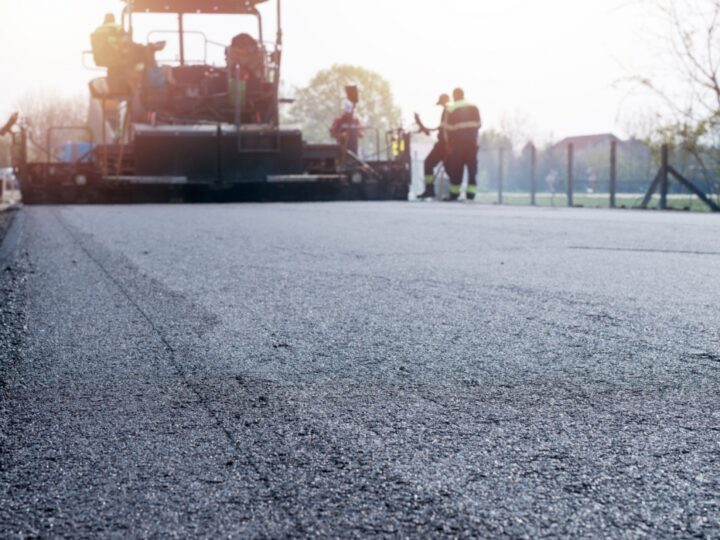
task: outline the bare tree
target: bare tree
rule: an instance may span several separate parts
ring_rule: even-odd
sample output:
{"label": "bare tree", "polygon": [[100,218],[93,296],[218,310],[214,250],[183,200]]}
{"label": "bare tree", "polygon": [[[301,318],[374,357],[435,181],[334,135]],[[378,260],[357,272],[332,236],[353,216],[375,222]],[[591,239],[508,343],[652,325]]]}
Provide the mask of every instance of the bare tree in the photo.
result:
{"label": "bare tree", "polygon": [[[23,120],[28,129],[28,134],[30,139],[29,150],[29,157],[31,161],[47,159],[55,153],[57,146],[69,140],[78,141],[87,141],[88,135],[80,129],[56,129],[71,127],[78,128],[87,124],[88,99],[85,95],[79,95],[68,97],[60,97],[47,90],[40,90],[26,94],[17,100],[16,109],[21,112]],[[49,132],[52,136],[48,145],[48,136]],[[50,133],[51,127],[55,129]]]}
{"label": "bare tree", "polygon": [[529,115],[523,111],[515,110],[513,114],[505,114],[501,117],[500,126],[500,132],[510,139],[512,148],[515,152],[520,152],[526,144],[533,140],[536,130],[534,125]]}
{"label": "bare tree", "polygon": [[668,31],[663,47],[667,56],[663,55],[663,63],[671,68],[671,73],[658,74],[654,77],[636,77],[639,83],[650,90],[664,102],[668,113],[655,133],[655,142],[671,143],[681,147],[690,154],[702,172],[709,186],[720,193],[718,177],[720,170],[720,0],[653,0],[653,4],[666,22]]}

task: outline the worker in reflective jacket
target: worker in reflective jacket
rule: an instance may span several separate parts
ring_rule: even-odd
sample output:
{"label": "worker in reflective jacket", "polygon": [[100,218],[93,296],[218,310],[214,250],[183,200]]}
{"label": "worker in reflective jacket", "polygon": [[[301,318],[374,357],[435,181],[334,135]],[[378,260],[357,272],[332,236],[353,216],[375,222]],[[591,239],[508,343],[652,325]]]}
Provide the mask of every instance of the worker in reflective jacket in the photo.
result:
{"label": "worker in reflective jacket", "polygon": [[359,150],[360,140],[364,135],[364,127],[362,122],[359,117],[355,114],[355,104],[346,99],[343,103],[343,114],[335,119],[330,129],[330,134],[337,142],[340,147],[340,153],[339,164],[341,168],[345,167],[348,152],[358,155]]}
{"label": "worker in reflective jacket", "polygon": [[435,179],[435,170],[440,164],[444,162],[446,154],[446,139],[444,131],[446,120],[446,107],[450,101],[450,97],[446,94],[442,94],[439,98],[436,104],[443,108],[440,125],[440,127],[433,129],[426,128],[422,123],[416,113],[416,121],[419,125],[422,132],[429,136],[432,131],[438,131],[438,139],[424,162],[424,172],[425,190],[417,197],[420,199],[435,198],[435,189],[434,185]]}
{"label": "worker in reflective jacket", "polygon": [[465,100],[463,89],[458,88],[453,91],[454,102],[446,107],[446,116],[445,131],[447,156],[445,162],[447,172],[450,178],[450,200],[457,200],[461,193],[461,188],[464,172],[467,167],[468,173],[467,200],[473,200],[477,192],[477,182],[478,164],[477,160],[478,146],[478,134],[481,127],[481,116],[478,108]]}
{"label": "worker in reflective jacket", "polygon": [[121,63],[120,57],[121,53],[121,45],[127,36],[119,24],[117,24],[115,17],[112,13],[106,14],[103,22],[95,31],[91,36],[93,52],[97,64],[105,66],[112,64],[116,65]]}
{"label": "worker in reflective jacket", "polygon": [[119,37],[123,35],[124,33],[121,26],[117,23],[115,17],[113,13],[107,13],[104,18],[103,22],[101,26],[97,28],[96,32],[101,33],[106,33],[110,35],[115,37],[117,41],[119,41]]}
{"label": "worker in reflective jacket", "polygon": [[162,41],[145,45],[133,42],[130,34],[123,29],[116,21],[115,16],[111,13],[107,13],[103,22],[91,35],[92,51],[96,64],[100,67],[116,68],[121,67],[130,67],[140,71],[147,66],[156,66],[155,53],[164,49],[166,42]]}

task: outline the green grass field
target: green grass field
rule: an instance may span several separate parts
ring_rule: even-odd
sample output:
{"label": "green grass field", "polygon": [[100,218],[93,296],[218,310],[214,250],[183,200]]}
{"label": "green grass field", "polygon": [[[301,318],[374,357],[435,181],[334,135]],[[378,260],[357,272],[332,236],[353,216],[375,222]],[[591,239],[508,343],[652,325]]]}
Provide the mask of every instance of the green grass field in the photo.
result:
{"label": "green grass field", "polygon": [[[670,194],[668,198],[668,206],[674,210],[679,210],[701,212],[709,212],[709,208],[699,199],[693,195],[686,195]],[[589,208],[609,208],[609,194],[575,194],[574,199],[574,206]],[[536,196],[536,205],[546,207],[550,206],[567,207],[567,196],[563,194],[558,194],[553,197],[549,194],[543,193]],[[618,208],[638,208],[643,198],[642,194],[618,194],[616,198],[616,204]],[[511,192],[503,194],[503,204],[523,206],[530,205],[531,197],[529,193],[521,193]],[[498,204],[498,193],[483,192],[478,194],[476,200],[484,204]],[[648,208],[657,208],[659,201],[659,196],[654,196]],[[715,201],[720,202],[716,196]]]}

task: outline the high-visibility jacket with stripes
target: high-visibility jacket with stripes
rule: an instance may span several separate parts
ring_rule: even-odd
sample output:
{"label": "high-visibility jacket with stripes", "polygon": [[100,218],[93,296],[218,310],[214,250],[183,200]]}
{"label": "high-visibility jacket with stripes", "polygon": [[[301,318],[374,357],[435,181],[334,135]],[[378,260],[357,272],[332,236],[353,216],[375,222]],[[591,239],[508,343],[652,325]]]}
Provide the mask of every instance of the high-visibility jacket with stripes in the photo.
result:
{"label": "high-visibility jacket with stripes", "polygon": [[116,38],[123,35],[123,31],[122,27],[118,24],[113,22],[104,23],[95,30],[94,34],[107,35]]}
{"label": "high-visibility jacket with stripes", "polygon": [[102,49],[112,48],[116,49],[119,47],[121,40],[125,35],[121,26],[116,23],[107,22],[98,27],[91,36],[93,51],[94,53],[98,52],[103,53]]}
{"label": "high-visibility jacket with stripes", "polygon": [[466,101],[463,100],[447,105],[444,127],[445,136],[448,143],[452,146],[458,146],[464,144],[477,144],[479,130],[482,126],[481,117],[479,110],[476,106]]}

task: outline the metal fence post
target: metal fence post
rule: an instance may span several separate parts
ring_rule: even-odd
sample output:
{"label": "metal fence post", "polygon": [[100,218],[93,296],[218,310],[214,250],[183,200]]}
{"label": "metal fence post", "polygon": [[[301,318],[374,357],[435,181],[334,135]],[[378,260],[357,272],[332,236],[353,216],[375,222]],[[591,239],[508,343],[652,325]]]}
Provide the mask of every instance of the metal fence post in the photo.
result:
{"label": "metal fence post", "polygon": [[535,145],[531,143],[530,150],[530,176],[531,198],[531,205],[536,206],[537,179],[537,153]]}
{"label": "metal fence post", "polygon": [[222,148],[223,134],[222,127],[219,123],[216,128],[216,181],[218,184],[222,183]]}
{"label": "metal fence post", "polygon": [[617,141],[611,141],[610,156],[610,208],[616,208],[617,175]]}
{"label": "metal fence post", "polygon": [[567,197],[568,207],[573,207],[574,205],[573,197],[574,187],[574,179],[573,175],[574,163],[574,146],[571,142],[568,146],[568,155],[567,157],[568,161],[567,165],[568,169],[567,188]]}
{"label": "metal fence post", "polygon": [[667,200],[669,185],[669,145],[663,144],[661,150],[661,159],[662,161],[660,175],[661,173],[661,187],[660,208],[664,210],[667,209]]}
{"label": "metal fence post", "polygon": [[498,153],[499,162],[498,169],[498,204],[502,206],[504,202],[503,198],[504,166],[504,148],[500,146]]}

